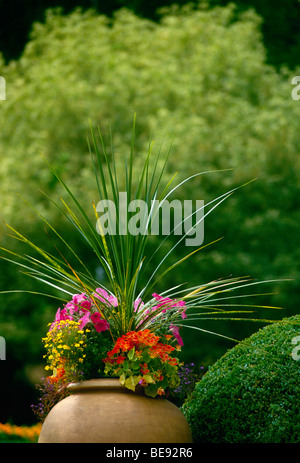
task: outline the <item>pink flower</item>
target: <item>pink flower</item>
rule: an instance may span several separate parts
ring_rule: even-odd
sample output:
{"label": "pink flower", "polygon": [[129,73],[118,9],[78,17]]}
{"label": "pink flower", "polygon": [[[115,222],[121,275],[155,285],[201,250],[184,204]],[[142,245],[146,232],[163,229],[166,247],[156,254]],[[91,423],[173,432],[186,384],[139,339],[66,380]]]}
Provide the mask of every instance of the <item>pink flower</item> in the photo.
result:
{"label": "pink flower", "polygon": [[72,302],[68,302],[65,306],[65,307],[70,314],[72,315],[76,312],[78,311],[78,307]]}
{"label": "pink flower", "polygon": [[161,296],[155,293],[151,295],[158,301],[160,301],[160,303],[156,306],[158,307],[165,306],[163,305],[169,304],[173,302],[172,299],[168,298],[164,298]]}
{"label": "pink flower", "polygon": [[[158,301],[160,301],[160,303],[154,308],[159,308],[164,306],[166,307],[162,310],[162,314],[163,313],[167,312],[165,311],[174,307],[185,307],[185,302],[181,300],[182,301],[175,301],[170,298],[164,298],[161,296],[155,293],[151,295]],[[184,309],[181,314],[182,318],[186,318],[186,314]]]}
{"label": "pink flower", "polygon": [[91,308],[92,303],[91,302],[87,295],[84,293],[80,294],[77,294],[73,296],[72,300],[79,310],[86,311],[90,310]]}
{"label": "pink flower", "polygon": [[92,304],[88,297],[87,297],[85,293],[81,293],[83,294],[75,294],[72,299],[72,301],[68,302],[65,306],[65,307],[69,312],[72,316],[75,312],[85,312],[91,309],[91,304]]}
{"label": "pink flower", "polygon": [[91,307],[92,304],[90,300],[87,300],[83,301],[80,305],[80,307],[81,311],[86,312],[86,311],[90,311]]}
{"label": "pink flower", "polygon": [[95,329],[97,332],[101,332],[106,330],[109,329],[109,323],[100,316],[102,315],[98,312],[91,314],[91,320],[94,325]]}
{"label": "pink flower", "polygon": [[169,328],[172,333],[176,339],[179,345],[182,346],[184,345],[182,338],[179,334],[179,327],[177,326],[175,326],[171,324],[170,328]]}
{"label": "pink flower", "polygon": [[187,317],[185,310],[183,311],[182,311],[181,315],[182,319],[188,318]]}
{"label": "pink flower", "polygon": [[98,332],[107,331],[105,330],[109,329],[109,324],[106,320],[102,319],[100,321],[94,324],[95,330]]}
{"label": "pink flower", "polygon": [[73,320],[73,318],[69,315],[67,310],[65,309],[67,308],[61,309],[59,307],[56,313],[54,321],[51,325],[50,328],[50,332],[58,321],[59,323],[60,321],[70,319],[68,320]]}
{"label": "pink flower", "polygon": [[79,329],[82,330],[86,324],[88,324],[90,321],[90,312],[86,312],[83,316],[79,321],[80,321],[80,324]]}
{"label": "pink flower", "polygon": [[142,300],[140,299],[142,298],[139,298],[135,300],[134,305],[134,311],[136,311],[140,310],[143,306],[144,304]]}
{"label": "pink flower", "polygon": [[72,318],[68,313],[66,308],[62,309],[59,308],[56,313],[55,320],[55,321],[68,320],[72,320]]}
{"label": "pink flower", "polygon": [[100,321],[102,318],[99,312],[95,312],[97,313],[93,313],[90,318],[91,318],[91,320],[94,324]]}
{"label": "pink flower", "polygon": [[118,301],[116,297],[112,295],[109,295],[108,300],[110,304],[114,307],[117,307],[118,305]]}
{"label": "pink flower", "polygon": [[101,288],[97,288],[95,293],[94,294],[95,298],[96,297],[102,302],[107,305],[107,304],[116,307],[118,306],[118,302],[116,297],[107,293],[107,291]]}

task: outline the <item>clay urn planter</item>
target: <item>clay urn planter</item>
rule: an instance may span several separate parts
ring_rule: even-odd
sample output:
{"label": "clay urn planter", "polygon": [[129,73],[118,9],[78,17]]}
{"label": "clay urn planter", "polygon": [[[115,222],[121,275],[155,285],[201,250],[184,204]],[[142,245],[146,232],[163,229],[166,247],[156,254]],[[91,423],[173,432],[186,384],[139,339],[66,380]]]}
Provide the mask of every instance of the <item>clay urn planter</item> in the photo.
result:
{"label": "clay urn planter", "polygon": [[150,398],[141,393],[132,392],[121,385],[118,379],[114,378],[96,379],[69,384],[70,395],[56,404],[51,410],[43,424],[38,443],[192,443],[191,431],[186,419],[180,409],[165,398]]}

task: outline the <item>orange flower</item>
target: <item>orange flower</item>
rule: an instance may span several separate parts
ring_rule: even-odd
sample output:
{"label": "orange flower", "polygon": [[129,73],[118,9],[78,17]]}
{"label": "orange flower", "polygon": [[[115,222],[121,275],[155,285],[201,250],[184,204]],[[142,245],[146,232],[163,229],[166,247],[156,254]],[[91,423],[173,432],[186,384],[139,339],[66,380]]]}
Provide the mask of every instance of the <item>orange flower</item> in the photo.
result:
{"label": "orange flower", "polygon": [[178,365],[178,362],[176,358],[170,358],[169,360],[169,364],[174,366]]}
{"label": "orange flower", "polygon": [[65,370],[64,367],[60,367],[59,369],[58,367],[56,374],[51,376],[47,377],[48,381],[49,381],[54,384],[55,383],[56,383],[61,379],[63,378],[65,374]]}
{"label": "orange flower", "polygon": [[42,425],[40,423],[29,427],[27,426],[20,426],[8,424],[8,423],[4,424],[0,423],[0,431],[9,435],[16,435],[30,440],[33,441],[37,440],[38,437],[40,433]]}
{"label": "orange flower", "polygon": [[142,364],[144,365],[140,364],[141,370],[141,374],[145,375],[145,374],[149,373],[148,365],[146,363]]}
{"label": "orange flower", "polygon": [[[161,338],[153,333],[148,329],[145,330],[133,331],[127,333],[118,338],[112,350],[107,353],[107,357],[103,360],[106,364],[110,365],[123,363],[125,359],[121,354],[117,358],[115,355],[121,352],[128,352],[135,347],[135,357],[139,358],[145,348],[149,347],[148,351],[151,358],[160,358],[164,363],[168,362],[172,365],[177,365],[177,361],[172,358],[169,354],[175,350],[173,346],[159,342]],[[148,367],[147,364],[141,365],[142,370],[142,374],[150,373]],[[171,338],[173,335],[166,335],[167,338]]]}
{"label": "orange flower", "polygon": [[129,332],[117,339],[116,343],[114,347],[106,356],[111,357],[115,354],[120,352],[120,350],[124,352],[128,352],[130,350],[134,347],[139,349],[143,346],[155,346],[158,342],[161,337],[157,336],[150,332],[147,328],[146,330],[141,330],[137,332],[133,331]]}

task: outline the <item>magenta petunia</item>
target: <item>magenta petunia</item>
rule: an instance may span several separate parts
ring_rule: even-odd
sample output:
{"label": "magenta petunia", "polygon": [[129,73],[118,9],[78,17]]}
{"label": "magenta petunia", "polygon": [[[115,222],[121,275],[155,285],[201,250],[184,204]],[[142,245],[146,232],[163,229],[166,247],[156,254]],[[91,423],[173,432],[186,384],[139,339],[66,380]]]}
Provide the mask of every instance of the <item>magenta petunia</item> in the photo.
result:
{"label": "magenta petunia", "polygon": [[182,338],[179,334],[179,327],[177,326],[173,326],[175,325],[171,324],[170,328],[169,328],[172,333],[176,339],[179,345],[182,346],[184,345]]}
{"label": "magenta petunia", "polygon": [[95,329],[97,332],[101,332],[105,331],[109,329],[109,324],[106,320],[102,319],[101,320],[94,324]]}
{"label": "magenta petunia", "polygon": [[72,320],[72,318],[68,312],[66,308],[62,309],[58,309],[57,313],[56,314],[55,321],[68,320]]}
{"label": "magenta petunia", "polygon": [[187,315],[185,310],[183,311],[182,311],[181,315],[182,319],[188,318],[187,317]]}
{"label": "magenta petunia", "polygon": [[[155,308],[165,307],[162,311],[162,313],[166,313],[166,311],[174,307],[185,307],[185,302],[181,300],[179,301],[172,300],[172,299],[167,297],[165,298],[155,293],[151,295],[159,302]],[[186,314],[184,310],[181,315],[183,317],[181,318],[186,318]]]}
{"label": "magenta petunia", "polygon": [[93,313],[90,318],[92,322],[94,325],[96,331],[98,332],[107,331],[105,330],[109,329],[109,323],[100,316],[102,315],[98,312],[94,313]]}
{"label": "magenta petunia", "polygon": [[102,321],[102,318],[99,312],[95,312],[97,313],[93,313],[90,318],[93,324],[94,322],[94,324],[100,321],[101,319]]}

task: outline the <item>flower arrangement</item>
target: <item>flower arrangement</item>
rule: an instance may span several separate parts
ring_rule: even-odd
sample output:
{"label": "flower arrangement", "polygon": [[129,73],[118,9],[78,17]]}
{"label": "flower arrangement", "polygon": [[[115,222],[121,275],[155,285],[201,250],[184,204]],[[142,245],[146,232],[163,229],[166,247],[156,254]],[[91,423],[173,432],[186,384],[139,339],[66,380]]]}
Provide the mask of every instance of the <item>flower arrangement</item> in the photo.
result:
{"label": "flower arrangement", "polygon": [[[152,333],[149,329],[130,332],[118,339],[113,349],[109,352],[104,360],[106,365],[104,373],[120,376],[120,383],[126,387],[135,391],[137,385],[143,387],[147,396],[154,397],[157,395],[165,395],[166,388],[173,388],[177,385],[179,380],[178,373],[179,360],[172,355],[175,347],[165,342],[172,340],[173,335],[165,335],[165,339]],[[177,344],[177,351],[181,347]]]}
{"label": "flower arrangement", "polygon": [[[120,337],[113,343],[110,333],[114,321],[113,308],[117,308],[117,299],[102,288],[97,288],[91,299],[85,293],[73,295],[72,300],[57,310],[54,321],[50,324],[46,337],[42,339],[47,352],[44,357],[47,361],[46,370],[52,370],[52,375],[45,378],[42,386],[37,386],[41,393],[39,404],[31,408],[42,422],[53,406],[60,400],[68,395],[67,385],[72,382],[101,377],[118,377],[123,386],[133,391],[142,390],[148,397],[168,396],[170,391],[180,385],[179,367],[182,363],[177,356],[183,344],[178,328],[172,324],[164,323],[169,318],[186,317],[184,301],[175,301],[169,298],[164,298],[154,293],[152,298],[159,303],[148,310],[140,299],[135,301],[134,309],[139,325],[143,325],[152,312],[159,316],[161,327],[156,329],[156,334],[148,328],[128,332]],[[99,310],[111,310],[111,315],[104,319]]]}
{"label": "flower arrangement", "polygon": [[[174,353],[180,351],[183,342],[177,326],[176,331],[171,323],[167,330],[167,325],[160,330],[160,335],[155,334],[148,328],[129,332],[118,338],[114,345],[109,332],[113,327],[114,317],[112,307],[117,307],[117,299],[98,287],[92,297],[97,300],[99,308],[111,310],[111,315],[104,319],[93,300],[83,293],[72,297],[71,301],[66,304],[63,309],[59,308],[46,336],[43,340],[47,352],[45,356],[47,360],[46,370],[52,370],[53,374],[50,378],[51,383],[58,382],[60,387],[63,380],[67,383],[76,380],[90,379],[96,377],[110,376],[119,377],[122,384],[126,387],[133,390],[138,386],[143,389],[148,396],[165,395],[168,388],[173,388],[179,383],[178,371],[179,362],[178,358],[174,357]],[[159,301],[158,305],[152,307],[151,312],[159,312],[161,323],[166,316],[166,312],[178,307],[180,312],[175,314],[184,317],[185,304],[182,300],[178,302],[153,294],[154,298]],[[138,300],[135,304],[135,313],[140,326],[146,321],[150,311],[144,308],[145,304]]]}
{"label": "flower arrangement", "polygon": [[[179,329],[185,327],[207,332],[200,324],[202,320],[210,317],[215,319],[240,320],[236,315],[245,312],[242,300],[248,295],[242,294],[234,295],[239,289],[266,282],[254,282],[247,278],[234,278],[217,280],[192,287],[181,285],[170,288],[159,294],[153,292],[165,275],[208,244],[199,247],[165,269],[163,265],[174,250],[190,231],[186,232],[161,259],[155,268],[152,262],[153,254],[149,257],[147,247],[150,224],[158,210],[152,207],[154,201],[159,201],[159,207],[185,182],[205,172],[200,172],[172,187],[175,176],[165,185],[161,185],[169,154],[162,161],[161,150],[152,162],[152,144],[137,177],[134,173],[134,122],[131,150],[118,176],[117,164],[113,150],[108,154],[100,131],[99,131],[102,153],[95,134],[91,127],[92,141],[89,145],[96,183],[100,200],[107,200],[110,196],[115,205],[117,221],[124,206],[120,201],[119,179],[125,179],[127,210],[132,198],[142,200],[149,206],[140,219],[141,227],[139,233],[105,233],[101,225],[97,228],[94,222],[53,166],[46,161],[53,174],[62,186],[70,200],[71,205],[62,199],[63,208],[58,204],[54,203],[82,237],[96,257],[105,274],[106,282],[98,279],[94,268],[90,269],[64,237],[38,212],[40,219],[78,263],[78,268],[73,267],[60,249],[58,255],[47,252],[13,227],[8,225],[15,238],[29,246],[34,252],[34,256],[14,253],[6,249],[7,255],[2,258],[21,267],[28,276],[47,284],[56,291],[55,297],[63,302],[63,307],[59,308],[46,336],[43,340],[47,353],[47,368],[53,372],[40,387],[44,395],[36,409],[41,416],[41,409],[46,410],[59,398],[67,394],[66,383],[94,377],[116,376],[124,386],[132,390],[140,389],[150,397],[167,396],[169,390],[175,390],[180,382],[179,373],[180,363],[178,355],[184,343]],[[203,206],[209,210],[201,216],[202,220],[233,193],[237,187]],[[141,285],[145,273],[150,267],[150,276],[145,284]],[[97,207],[93,204],[94,218],[98,221]],[[233,302],[235,297],[239,298],[238,305]],[[248,314],[250,304],[246,304]],[[160,244],[154,254],[161,248]]]}

